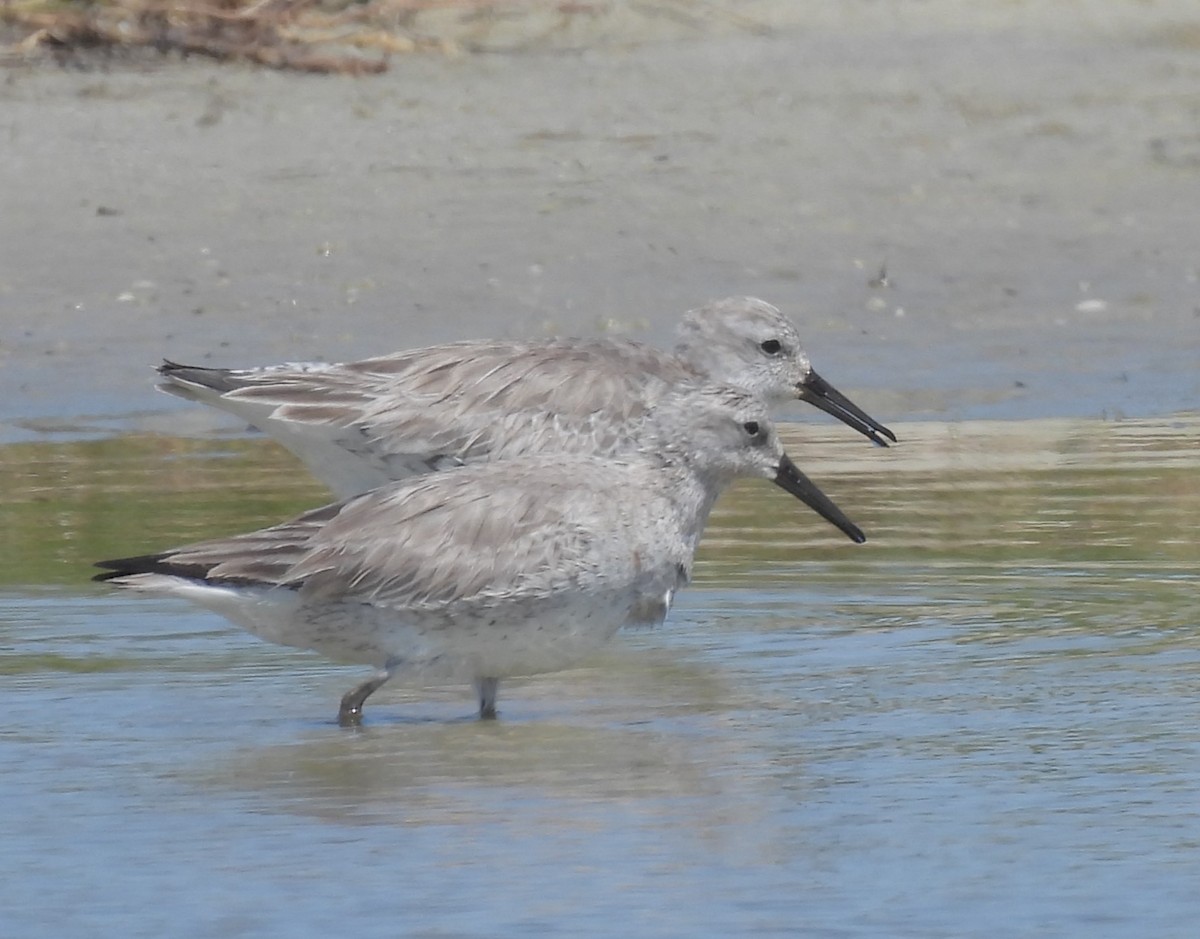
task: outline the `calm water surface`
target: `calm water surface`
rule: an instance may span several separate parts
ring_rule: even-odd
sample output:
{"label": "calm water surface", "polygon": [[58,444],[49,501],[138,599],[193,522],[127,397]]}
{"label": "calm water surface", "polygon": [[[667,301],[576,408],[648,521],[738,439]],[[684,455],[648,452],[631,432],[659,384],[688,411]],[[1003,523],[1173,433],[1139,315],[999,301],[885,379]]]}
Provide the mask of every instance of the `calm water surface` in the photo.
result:
{"label": "calm water surface", "polygon": [[0,761],[0,936],[812,936],[945,937],[1071,936],[1194,937],[1200,906],[1200,418],[1141,422],[1041,422],[900,426],[901,448],[875,451],[824,427],[794,432],[788,449],[866,530],[871,542],[856,548],[767,485],[741,484],[720,504],[696,576],[664,628],[625,634],[588,668],[506,683],[500,722],[474,722],[469,688],[384,689],[357,733],[333,725],[338,697],[363,674],[299,652],[272,647],[180,602],[123,597],[88,584],[88,561],[266,524],[323,498],[280,452],[259,441],[140,437],[0,447],[3,537],[0,571]]}

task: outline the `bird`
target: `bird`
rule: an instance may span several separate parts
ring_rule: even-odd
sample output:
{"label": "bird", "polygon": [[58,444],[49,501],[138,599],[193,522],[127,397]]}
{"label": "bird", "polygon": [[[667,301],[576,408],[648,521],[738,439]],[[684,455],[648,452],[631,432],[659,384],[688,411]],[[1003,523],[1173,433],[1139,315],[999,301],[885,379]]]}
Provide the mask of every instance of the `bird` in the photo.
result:
{"label": "bird", "polygon": [[549,449],[612,455],[655,400],[679,384],[707,380],[729,384],[763,396],[772,407],[797,397],[831,414],[882,447],[897,437],[816,373],[802,347],[795,326],[777,307],[753,297],[730,297],[687,312],[677,328],[678,344],[673,353],[625,339],[474,340],[449,343],[340,364],[300,363],[237,370],[183,365],[166,359],[158,369],[160,390],[232,413],[271,436],[297,456],[340,499],[407,477]]}
{"label": "bird", "polygon": [[480,718],[495,717],[499,680],[572,667],[611,638],[622,626],[662,623],[678,590],[690,580],[694,553],[719,492],[737,477],[766,477],[799,499],[859,544],[866,536],[785,454],[762,397],[728,386],[707,383],[676,387],[646,411],[619,456],[545,451],[396,481],[264,529],[149,554],[99,562],[97,580],[137,591],[181,597],[222,615],[266,641],[316,651],[335,661],[374,666],[372,676],[343,695],[336,720],[343,726],[360,725],[365,699],[396,674],[418,681],[470,681],[477,692]]}

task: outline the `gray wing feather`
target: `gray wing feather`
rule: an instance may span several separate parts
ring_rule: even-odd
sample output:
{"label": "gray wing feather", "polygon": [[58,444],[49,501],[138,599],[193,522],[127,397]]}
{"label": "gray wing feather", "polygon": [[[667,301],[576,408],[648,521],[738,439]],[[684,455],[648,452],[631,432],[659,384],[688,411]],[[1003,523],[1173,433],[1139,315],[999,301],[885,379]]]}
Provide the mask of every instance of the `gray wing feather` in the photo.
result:
{"label": "gray wing feather", "polygon": [[[574,485],[514,485],[511,479],[498,487],[482,473],[468,485],[459,477],[471,468],[426,477],[421,481],[353,501],[310,542],[309,550],[288,572],[287,582],[314,598],[325,594],[397,609],[432,609],[454,604],[458,607],[502,596],[507,600],[547,596],[588,583],[592,589],[600,585],[594,575],[601,567],[619,577],[627,566],[620,559],[632,553],[621,508],[602,518],[616,493],[597,492],[582,501]],[[597,534],[608,536],[604,544],[596,544]]]}
{"label": "gray wing feather", "polygon": [[646,530],[645,519],[671,507],[639,505],[639,525],[622,496],[633,485],[628,464],[569,458],[552,463],[560,472],[547,474],[545,461],[507,463],[503,478],[493,478],[487,467],[469,467],[397,484],[310,512],[284,524],[243,535],[188,546],[156,556],[156,570],[211,581],[298,589],[307,598],[319,602],[323,597],[403,610],[486,605],[491,599],[517,600],[543,598],[571,590],[605,591],[612,584],[633,584],[643,577],[656,582],[677,563],[690,564],[690,548],[681,538],[668,537],[665,542]]}
{"label": "gray wing feather", "polygon": [[554,340],[540,343],[500,341],[456,343],[334,366],[284,366],[246,371],[186,369],[189,382],[201,383],[207,370],[227,403],[243,402],[271,408],[273,419],[340,426],[379,423],[394,409],[395,415],[387,427],[402,428],[405,413],[442,406],[445,420],[459,419],[469,410],[552,409],[562,415],[585,415],[615,402],[641,397],[648,387],[669,386],[696,376],[672,355],[635,342],[619,340]]}
{"label": "gray wing feather", "polygon": [[[360,491],[387,479],[398,479],[442,468],[549,449],[610,455],[622,449],[649,405],[671,387],[694,376],[684,364],[670,354],[629,340],[553,340],[537,343],[502,341],[456,343],[339,365],[299,365],[240,371],[163,366],[164,384],[171,390],[229,410],[280,438],[339,492]],[[353,458],[370,475],[352,474],[340,452]],[[196,391],[207,379],[211,387]]]}

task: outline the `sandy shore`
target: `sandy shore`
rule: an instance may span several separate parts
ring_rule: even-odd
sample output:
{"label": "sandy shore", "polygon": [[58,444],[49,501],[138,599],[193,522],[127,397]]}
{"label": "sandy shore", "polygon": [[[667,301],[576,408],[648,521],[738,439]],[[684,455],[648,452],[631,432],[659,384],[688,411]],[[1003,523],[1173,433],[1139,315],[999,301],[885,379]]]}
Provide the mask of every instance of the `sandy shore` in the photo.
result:
{"label": "sandy shore", "polygon": [[1200,8],[1189,2],[985,3],[966,13],[953,1],[861,3],[666,4],[692,19],[623,3],[555,32],[534,16],[496,24],[475,55],[395,57],[385,76],[321,78],[173,60],[69,70],[20,64],[0,73],[0,244],[0,419],[12,436],[91,414],[125,427],[147,409],[177,419],[178,405],[150,391],[150,366],[163,357],[234,365],[313,357],[346,358],[457,337],[618,331],[665,343],[677,313],[717,295],[755,293],[789,310],[802,323],[816,367],[884,419],[1160,414],[1200,408]]}

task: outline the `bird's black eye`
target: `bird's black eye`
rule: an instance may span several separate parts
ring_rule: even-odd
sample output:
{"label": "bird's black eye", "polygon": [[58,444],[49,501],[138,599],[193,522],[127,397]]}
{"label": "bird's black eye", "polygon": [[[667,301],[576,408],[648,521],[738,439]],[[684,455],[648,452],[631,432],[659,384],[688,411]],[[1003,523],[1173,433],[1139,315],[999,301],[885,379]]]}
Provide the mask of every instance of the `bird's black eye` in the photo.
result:
{"label": "bird's black eye", "polygon": [[750,421],[743,424],[743,428],[750,436],[755,437],[760,433],[760,426],[758,422]]}
{"label": "bird's black eye", "polygon": [[765,353],[769,355],[778,355],[782,350],[782,345],[780,341],[776,339],[770,339],[763,341],[760,345],[760,349]]}

